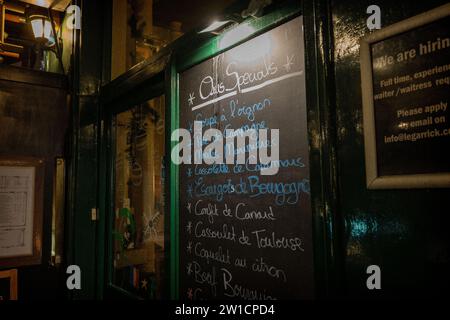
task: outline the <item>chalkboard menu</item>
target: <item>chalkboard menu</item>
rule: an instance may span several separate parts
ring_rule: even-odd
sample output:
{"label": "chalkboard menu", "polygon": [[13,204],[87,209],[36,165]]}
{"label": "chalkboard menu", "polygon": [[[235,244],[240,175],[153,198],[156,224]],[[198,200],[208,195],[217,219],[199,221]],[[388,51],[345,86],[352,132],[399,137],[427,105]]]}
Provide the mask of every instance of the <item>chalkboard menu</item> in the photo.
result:
{"label": "chalkboard menu", "polygon": [[[194,121],[202,121],[203,130],[214,128],[223,133],[230,128],[242,133],[249,129],[279,129],[279,160],[273,163],[279,168],[276,175],[261,175],[260,166],[248,162],[244,164],[181,164],[180,172],[180,298],[195,300],[228,299],[262,300],[308,298],[313,296],[313,258],[306,101],[305,96],[305,69],[302,18],[298,17],[255,38],[182,72],[179,76],[180,127],[193,132]],[[249,142],[243,149],[235,151],[247,153],[252,147]]]}

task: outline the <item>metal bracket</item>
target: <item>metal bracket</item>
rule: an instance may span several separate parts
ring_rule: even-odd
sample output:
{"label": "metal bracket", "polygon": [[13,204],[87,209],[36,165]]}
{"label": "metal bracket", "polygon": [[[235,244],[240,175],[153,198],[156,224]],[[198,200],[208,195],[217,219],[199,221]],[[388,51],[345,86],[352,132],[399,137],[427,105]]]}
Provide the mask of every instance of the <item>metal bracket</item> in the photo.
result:
{"label": "metal bracket", "polygon": [[91,221],[98,221],[99,219],[98,212],[97,208],[92,208],[91,211]]}
{"label": "metal bracket", "polygon": [[272,4],[272,0],[251,0],[249,4],[248,8],[243,11],[242,10],[241,17],[246,18],[250,16],[255,17],[259,17],[263,12],[264,8]]}

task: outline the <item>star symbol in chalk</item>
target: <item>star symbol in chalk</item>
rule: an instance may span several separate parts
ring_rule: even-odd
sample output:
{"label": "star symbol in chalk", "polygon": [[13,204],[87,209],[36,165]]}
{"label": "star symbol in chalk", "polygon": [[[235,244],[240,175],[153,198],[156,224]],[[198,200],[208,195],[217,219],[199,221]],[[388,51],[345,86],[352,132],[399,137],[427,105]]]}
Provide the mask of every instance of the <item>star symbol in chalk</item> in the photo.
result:
{"label": "star symbol in chalk", "polygon": [[194,93],[190,93],[189,96],[188,102],[189,100],[189,106],[193,105],[194,103],[195,98],[195,94]]}
{"label": "star symbol in chalk", "polygon": [[186,229],[189,234],[191,233],[192,229],[192,222],[188,222]]}
{"label": "star symbol in chalk", "polygon": [[193,300],[193,291],[190,287],[187,292],[188,299]]}
{"label": "star symbol in chalk", "polygon": [[191,198],[192,200],[193,196],[193,189],[192,185],[188,185],[187,191],[189,198]]}
{"label": "star symbol in chalk", "polygon": [[147,287],[148,281],[145,279],[141,281],[141,288],[147,290]]}
{"label": "star symbol in chalk", "polygon": [[189,277],[192,273],[192,263],[189,263],[187,266],[187,273]]}
{"label": "star symbol in chalk", "polygon": [[190,253],[192,252],[192,242],[189,242],[187,248],[187,252]]}
{"label": "star symbol in chalk", "polygon": [[284,66],[284,67],[288,73],[291,70],[291,66],[294,65],[293,59],[294,61],[294,55],[290,56],[287,56],[287,62]]}
{"label": "star symbol in chalk", "polygon": [[190,214],[191,212],[191,203],[188,203],[187,208],[189,212]]}

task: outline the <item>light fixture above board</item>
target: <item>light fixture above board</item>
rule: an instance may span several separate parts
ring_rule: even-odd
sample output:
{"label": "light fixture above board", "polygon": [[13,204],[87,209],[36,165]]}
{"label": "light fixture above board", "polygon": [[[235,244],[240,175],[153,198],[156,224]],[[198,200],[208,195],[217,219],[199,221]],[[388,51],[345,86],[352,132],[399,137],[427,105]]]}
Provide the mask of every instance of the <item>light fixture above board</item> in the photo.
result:
{"label": "light fixture above board", "polygon": [[228,28],[237,24],[239,24],[235,21],[231,20],[225,20],[221,21],[215,20],[206,28],[200,31],[199,33],[208,33],[219,34],[224,30]]}
{"label": "light fixture above board", "polygon": [[211,33],[215,35],[218,35],[240,24],[245,20],[250,17],[257,18],[263,15],[265,8],[272,4],[272,0],[252,0],[246,9],[239,13],[235,13],[224,18],[220,20],[214,20],[210,25],[199,32],[200,33]]}
{"label": "light fixture above board", "polygon": [[38,14],[33,14],[28,17],[29,22],[30,22],[35,39],[43,44],[48,47],[52,47],[55,43],[55,38],[53,32],[52,24],[50,20],[47,16]]}

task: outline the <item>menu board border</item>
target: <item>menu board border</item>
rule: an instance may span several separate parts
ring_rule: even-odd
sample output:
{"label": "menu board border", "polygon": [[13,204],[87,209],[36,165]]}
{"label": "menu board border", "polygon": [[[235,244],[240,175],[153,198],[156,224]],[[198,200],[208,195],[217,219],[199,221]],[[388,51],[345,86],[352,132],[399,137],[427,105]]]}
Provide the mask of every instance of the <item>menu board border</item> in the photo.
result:
{"label": "menu board border", "polygon": [[[222,34],[212,38],[196,50],[190,51],[182,57],[175,54],[171,59],[171,65],[166,74],[168,86],[170,89],[166,91],[169,98],[166,100],[170,111],[167,116],[171,124],[168,129],[170,133],[179,128],[180,114],[179,116],[180,105],[179,96],[180,74],[207,60],[219,55],[257,37],[278,27],[298,17],[304,16],[297,3],[293,2],[290,6],[281,11],[277,11],[264,16],[257,20],[252,20],[244,23],[254,27],[254,32],[241,38],[235,40],[225,47],[219,47],[219,39],[224,35]],[[168,163],[169,173],[169,180],[172,187],[168,201],[168,206],[170,209],[170,244],[169,255],[170,264],[169,269],[170,275],[170,298],[175,299],[180,299],[180,278],[181,274],[180,257],[180,238],[179,233],[182,232],[180,221],[180,211],[179,198],[180,200],[179,179],[180,175],[179,166],[171,162]],[[173,147],[178,143],[171,141],[169,147]],[[308,23],[304,21],[304,25]]]}
{"label": "menu board border", "polygon": [[391,189],[414,188],[444,188],[450,186],[450,173],[440,173],[399,175],[381,176],[378,174],[377,157],[374,103],[373,84],[371,45],[372,44],[409,31],[450,16],[450,3],[431,10],[381,29],[362,38],[360,42],[361,85],[362,89],[363,115],[366,168],[366,181],[368,189]]}
{"label": "menu board border", "polygon": [[18,300],[18,270],[16,269],[12,269],[10,270],[6,270],[0,271],[0,279],[9,279],[10,285],[10,295],[9,299],[10,301],[14,301]]}
{"label": "menu board border", "polygon": [[37,265],[41,263],[42,255],[42,239],[43,207],[44,185],[44,160],[42,159],[25,157],[16,157],[12,158],[0,157],[0,166],[5,167],[21,167],[28,168],[32,167],[35,168],[34,191],[33,225],[32,232],[33,232],[32,239],[33,252],[31,255],[21,256],[9,256],[0,259],[0,268],[6,268],[33,265]]}

